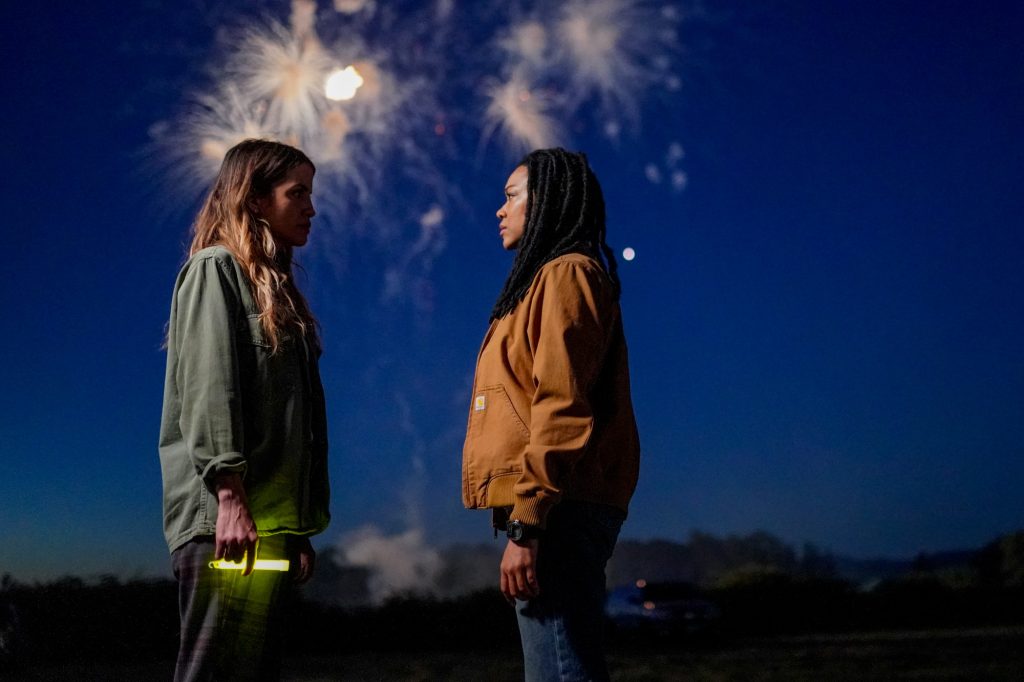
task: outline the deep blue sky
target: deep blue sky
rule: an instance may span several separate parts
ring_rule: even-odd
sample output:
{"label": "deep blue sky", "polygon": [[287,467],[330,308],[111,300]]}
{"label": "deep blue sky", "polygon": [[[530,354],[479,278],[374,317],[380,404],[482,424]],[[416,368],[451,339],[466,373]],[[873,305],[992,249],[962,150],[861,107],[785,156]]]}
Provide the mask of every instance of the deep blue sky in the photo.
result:
{"label": "deep blue sky", "polygon": [[[851,2],[781,2],[755,8],[707,2],[716,19],[684,35],[683,88],[669,101],[646,102],[640,131],[616,146],[584,129],[573,142],[588,151],[605,189],[612,246],[634,246],[639,257],[621,265],[635,404],[643,446],[641,480],[623,537],[683,539],[692,528],[720,534],[763,530],[860,557],[975,546],[1024,525],[1024,190],[1024,54],[1024,10],[1015,2]],[[225,12],[197,3],[96,3],[61,10],[50,3],[18,3],[0,27],[3,73],[2,127],[5,258],[0,343],[0,570],[28,580],[64,573],[166,573],[156,444],[163,376],[162,327],[197,197],[170,186],[148,147],[150,125],[170,117],[213,58],[215,29]],[[332,449],[333,521],[325,542],[370,523],[391,534],[421,524],[433,543],[488,541],[487,515],[461,510],[459,484],[461,444],[475,353],[511,259],[500,248],[493,215],[515,156],[492,145],[483,156],[469,143],[437,162],[447,182],[459,189],[445,214],[446,243],[429,273],[432,307],[380,303],[380,269],[390,256],[377,240],[313,238],[299,257],[306,266],[305,288],[323,324]],[[644,167],[676,139],[686,148],[687,189],[679,194],[645,180]],[[398,177],[381,200],[399,204],[417,189]],[[320,235],[358,233],[357,227],[322,225]],[[265,5],[286,18],[287,3]]]}

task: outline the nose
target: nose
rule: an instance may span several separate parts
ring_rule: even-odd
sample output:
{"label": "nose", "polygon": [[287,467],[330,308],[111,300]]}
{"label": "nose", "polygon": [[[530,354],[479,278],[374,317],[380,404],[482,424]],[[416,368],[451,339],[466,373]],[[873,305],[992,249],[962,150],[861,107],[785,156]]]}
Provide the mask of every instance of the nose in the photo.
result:
{"label": "nose", "polygon": [[310,200],[306,208],[306,213],[310,218],[316,215],[316,211],[311,200]]}
{"label": "nose", "polygon": [[504,204],[497,210],[496,215],[499,219],[503,219],[505,216],[505,204]]}

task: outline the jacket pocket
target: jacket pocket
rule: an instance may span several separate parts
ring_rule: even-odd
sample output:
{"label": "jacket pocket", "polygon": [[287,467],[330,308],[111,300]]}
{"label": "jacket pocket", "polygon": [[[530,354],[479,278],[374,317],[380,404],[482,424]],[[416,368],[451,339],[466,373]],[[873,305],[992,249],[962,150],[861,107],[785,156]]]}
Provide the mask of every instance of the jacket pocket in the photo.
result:
{"label": "jacket pocket", "polygon": [[243,385],[243,397],[248,411],[263,418],[283,413],[282,401],[289,400],[299,383],[299,360],[297,352],[288,335],[282,335],[276,354],[269,339],[265,332],[258,314],[246,315],[244,323],[240,322],[238,332],[239,368]]}
{"label": "jacket pocket", "polygon": [[469,476],[469,485],[482,497],[486,498],[486,487],[492,478],[521,471],[522,456],[530,440],[530,431],[512,403],[503,385],[498,384],[478,388],[474,394],[471,409],[465,455]]}
{"label": "jacket pocket", "polygon": [[246,326],[239,331],[243,341],[255,346],[259,346],[265,348],[271,348],[271,344],[269,340],[266,336],[258,314],[246,316]]}

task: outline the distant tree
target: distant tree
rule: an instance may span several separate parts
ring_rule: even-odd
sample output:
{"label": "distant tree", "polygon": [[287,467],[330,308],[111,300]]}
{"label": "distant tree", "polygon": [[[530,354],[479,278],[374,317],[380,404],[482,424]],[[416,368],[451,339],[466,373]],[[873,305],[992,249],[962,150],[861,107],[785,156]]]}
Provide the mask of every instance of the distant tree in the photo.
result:
{"label": "distant tree", "polygon": [[972,564],[980,584],[989,587],[1024,587],[1024,530],[999,537],[985,546],[974,556]]}
{"label": "distant tree", "polygon": [[621,541],[608,567],[609,583],[613,585],[625,584],[640,578],[653,582],[680,581],[708,586],[733,572],[756,567],[773,572],[811,577],[833,577],[836,571],[834,559],[811,545],[806,545],[800,560],[795,549],[774,535],[762,530],[745,535],[733,535],[721,537],[695,530],[691,532],[687,542],[682,544],[661,540],[643,542]]}
{"label": "distant tree", "polygon": [[781,570],[775,566],[759,564],[747,564],[730,570],[718,577],[714,584],[714,589],[761,588],[776,587],[790,583],[792,579],[791,575]]}
{"label": "distant tree", "polygon": [[822,552],[812,542],[804,543],[799,564],[799,572],[801,576],[809,578],[835,578],[838,574],[836,561],[831,552]]}
{"label": "distant tree", "polygon": [[930,556],[924,552],[920,552],[915,557],[911,566],[911,571],[916,574],[929,574],[933,572],[934,568],[933,562]]}
{"label": "distant tree", "polygon": [[1003,585],[1009,587],[1024,587],[1024,530],[1004,536],[999,542],[1002,557],[1001,569]]}

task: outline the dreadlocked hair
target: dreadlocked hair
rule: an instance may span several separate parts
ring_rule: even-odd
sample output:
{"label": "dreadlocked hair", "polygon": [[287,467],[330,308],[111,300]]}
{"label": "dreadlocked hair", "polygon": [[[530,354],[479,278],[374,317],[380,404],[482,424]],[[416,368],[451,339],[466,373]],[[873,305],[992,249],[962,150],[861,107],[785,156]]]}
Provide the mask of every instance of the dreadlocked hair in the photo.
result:
{"label": "dreadlocked hair", "polygon": [[523,300],[536,274],[545,263],[568,253],[581,253],[595,258],[609,276],[616,301],[621,290],[614,253],[606,242],[605,206],[599,181],[588,164],[584,153],[574,153],[561,148],[534,150],[517,165],[527,168],[527,187],[526,222],[509,275],[490,315],[491,321],[505,317]]}
{"label": "dreadlocked hair", "polygon": [[193,238],[189,252],[190,256],[209,246],[222,245],[232,253],[248,276],[248,284],[260,311],[259,320],[275,354],[287,330],[304,338],[319,352],[320,345],[316,321],[305,298],[296,286],[292,270],[292,247],[277,244],[268,224],[254,213],[254,200],[270,194],[276,184],[282,181],[291,169],[304,164],[314,165],[303,152],[288,145],[268,140],[248,139],[228,150],[216,180],[192,226]]}

